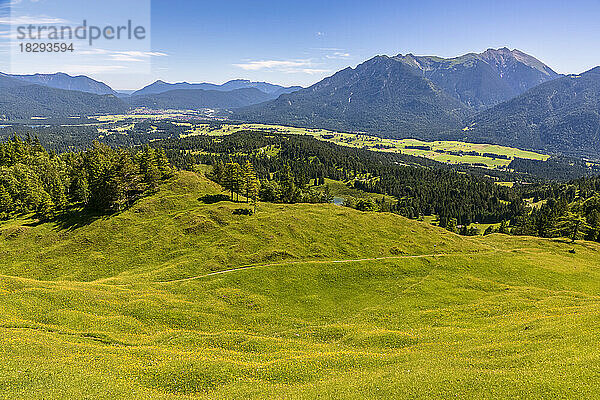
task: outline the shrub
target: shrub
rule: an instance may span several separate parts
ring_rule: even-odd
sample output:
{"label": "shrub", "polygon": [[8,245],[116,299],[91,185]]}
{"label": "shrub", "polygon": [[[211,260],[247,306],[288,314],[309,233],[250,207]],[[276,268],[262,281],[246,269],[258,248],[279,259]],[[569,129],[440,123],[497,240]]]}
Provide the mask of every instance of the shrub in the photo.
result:
{"label": "shrub", "polygon": [[253,211],[251,209],[243,208],[240,208],[233,210],[233,214],[236,215],[244,215],[249,216],[253,215]]}

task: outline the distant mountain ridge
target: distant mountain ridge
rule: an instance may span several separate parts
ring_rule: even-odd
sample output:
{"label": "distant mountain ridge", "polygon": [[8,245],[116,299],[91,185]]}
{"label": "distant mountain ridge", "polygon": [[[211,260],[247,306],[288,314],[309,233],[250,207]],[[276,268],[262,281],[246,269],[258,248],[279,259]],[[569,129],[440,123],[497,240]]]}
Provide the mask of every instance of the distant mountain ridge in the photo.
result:
{"label": "distant mountain ridge", "polygon": [[469,108],[429,80],[418,74],[412,66],[387,56],[377,56],[353,68],[346,68],[310,87],[290,94],[285,94],[272,101],[238,110],[233,116],[238,119],[259,122],[352,131],[362,131],[393,136],[409,136],[432,137],[440,132],[460,125],[463,118],[470,114]]}
{"label": "distant mountain ridge", "polygon": [[284,93],[290,93],[302,89],[300,86],[285,87],[265,82],[254,82],[247,80],[238,79],[229,81],[221,85],[209,83],[201,83],[193,84],[185,82],[175,83],[169,83],[159,80],[133,93],[132,96],[158,94],[174,90],[194,90],[199,89],[203,90],[226,91],[230,91],[240,89],[254,88],[271,95],[270,98],[275,98]]}
{"label": "distant mountain ridge", "polygon": [[518,50],[510,50],[506,47],[499,49],[489,49],[482,53],[471,53],[458,57],[448,59],[432,56],[399,55],[393,58],[410,66],[420,74],[442,88],[451,95],[466,105],[477,110],[488,108],[513,98],[531,88],[560,76],[549,67],[537,59]]}
{"label": "distant mountain ridge", "polygon": [[347,68],[305,89],[281,96],[275,100],[237,110],[234,114],[234,118],[247,121],[364,132],[381,136],[406,138],[437,139],[449,132],[464,127],[463,123],[479,112],[509,100],[540,84],[559,78],[558,74],[539,60],[520,51],[502,48],[488,50],[482,53],[472,53],[449,59],[432,56],[399,55],[395,56],[377,56],[353,68]]}
{"label": "distant mountain ridge", "polygon": [[266,93],[256,88],[243,88],[228,91],[196,89],[182,89],[172,90],[156,94],[140,95],[133,95],[124,99],[129,104],[134,107],[144,107],[154,109],[176,109],[195,110],[205,108],[229,109],[243,107],[264,102],[273,98],[271,94]]}
{"label": "distant mountain ridge", "polygon": [[[294,92],[302,87],[285,87],[264,82],[255,82],[240,79],[230,81],[222,85],[206,83],[198,84],[180,83],[174,84],[158,81],[140,90],[129,93],[117,92],[104,83],[85,76],[72,76],[64,73],[48,74],[14,75],[0,73],[0,86],[4,91],[0,96],[0,115],[6,119],[19,118],[28,118],[32,116],[62,116],[76,114],[88,114],[124,112],[131,106],[165,109],[237,108],[256,104],[277,98],[280,94]],[[85,95],[110,96],[110,98],[92,97]],[[80,101],[87,98],[90,107]],[[45,99],[54,104],[44,104]]]}
{"label": "distant mountain ridge", "polygon": [[58,89],[77,91],[96,94],[99,95],[117,95],[117,92],[104,83],[82,75],[78,76],[73,76],[63,73],[56,73],[54,74],[13,75],[6,75],[13,78],[25,81],[26,82]]}
{"label": "distant mountain ridge", "polygon": [[0,119],[9,120],[29,118],[36,116],[47,117],[64,117],[78,115],[89,115],[123,113],[127,111],[128,106],[114,95],[100,95],[78,91],[58,89],[35,84],[4,74],[0,74]]}
{"label": "distant mountain ridge", "polygon": [[241,89],[254,88],[262,92],[270,95],[266,100],[273,99],[282,94],[293,92],[303,88],[298,86],[285,87],[265,82],[253,82],[249,80],[239,79],[229,81],[221,85],[209,83],[205,83],[193,84],[185,82],[175,83],[169,83],[159,80],[137,91],[115,91],[111,87],[104,83],[83,75],[73,76],[60,72],[52,74],[32,74],[28,75],[10,74],[3,74],[4,76],[9,77],[29,83],[58,89],[76,91],[104,95],[108,94],[120,97],[159,94],[174,90],[194,90],[198,89],[220,91],[230,91]]}

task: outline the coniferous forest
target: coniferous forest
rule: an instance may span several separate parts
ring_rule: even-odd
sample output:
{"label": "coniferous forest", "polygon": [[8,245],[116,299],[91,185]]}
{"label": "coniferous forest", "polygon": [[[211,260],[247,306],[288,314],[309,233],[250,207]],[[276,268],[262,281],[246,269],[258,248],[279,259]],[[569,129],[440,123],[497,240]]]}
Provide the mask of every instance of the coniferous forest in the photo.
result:
{"label": "coniferous forest", "polygon": [[[495,232],[546,237],[559,237],[597,239],[600,232],[600,179],[592,177],[563,182],[541,179],[534,184],[519,184],[509,187],[497,184],[500,179],[518,179],[518,175],[503,172],[490,177],[485,170],[457,168],[429,160],[403,155],[371,152],[366,150],[342,147],[306,136],[284,135],[269,136],[258,132],[245,132],[219,138],[200,136],[153,142],[153,146],[164,149],[174,164],[183,169],[190,169],[197,163],[213,165],[219,177],[226,165],[251,163],[261,181],[260,199],[264,201],[297,202],[327,202],[329,196],[318,196],[312,187],[328,178],[344,182],[349,186],[366,192],[383,194],[396,200],[384,207],[367,207],[381,211],[390,211],[414,219],[426,216],[437,216],[440,226],[465,235],[478,234],[476,230],[467,228],[472,223],[495,224],[482,233],[490,234]],[[216,181],[222,183],[224,179],[216,177]],[[293,182],[293,191],[288,183]]]}
{"label": "coniferous forest", "polygon": [[171,176],[172,170],[163,150],[147,147],[136,150],[112,148],[104,144],[96,143],[86,151],[59,154],[49,153],[36,140],[16,138],[0,144],[0,216],[6,218],[14,214],[34,212],[43,219],[50,219],[75,206],[79,206],[90,212],[113,212],[122,210],[146,193],[151,192],[162,181]]}

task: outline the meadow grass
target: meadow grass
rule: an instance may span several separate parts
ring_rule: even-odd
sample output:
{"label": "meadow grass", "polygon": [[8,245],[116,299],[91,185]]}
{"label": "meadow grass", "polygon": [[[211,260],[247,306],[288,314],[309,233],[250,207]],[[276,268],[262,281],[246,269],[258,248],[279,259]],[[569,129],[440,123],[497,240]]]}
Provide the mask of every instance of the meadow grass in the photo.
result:
{"label": "meadow grass", "polygon": [[438,398],[599,398],[600,353],[596,350],[600,316],[600,245],[500,235],[472,238],[461,237],[432,226],[390,214],[364,213],[332,205],[260,205],[256,216],[234,216],[232,210],[245,205],[226,202],[205,205],[200,199],[206,194],[220,193],[221,188],[194,173],[180,173],[169,183],[122,214],[96,219],[67,218],[53,223],[39,223],[28,216],[0,223],[0,398],[41,399],[127,398],[164,399],[271,398],[275,399]]}

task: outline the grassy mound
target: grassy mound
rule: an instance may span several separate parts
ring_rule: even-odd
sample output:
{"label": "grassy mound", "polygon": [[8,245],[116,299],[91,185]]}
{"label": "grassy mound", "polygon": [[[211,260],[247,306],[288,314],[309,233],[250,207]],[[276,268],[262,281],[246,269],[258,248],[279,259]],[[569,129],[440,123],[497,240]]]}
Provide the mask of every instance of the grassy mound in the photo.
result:
{"label": "grassy mound", "polygon": [[155,194],[122,214],[96,220],[66,219],[57,223],[40,224],[26,218],[0,224],[0,398],[144,398],[153,399],[208,398],[595,398],[600,391],[597,343],[600,297],[600,246],[588,243],[574,245],[541,239],[505,237],[466,238],[394,215],[365,213],[329,205],[261,205],[255,216],[232,215],[240,205],[224,201],[208,204],[199,199],[220,193],[220,188],[195,174],[183,173]]}

